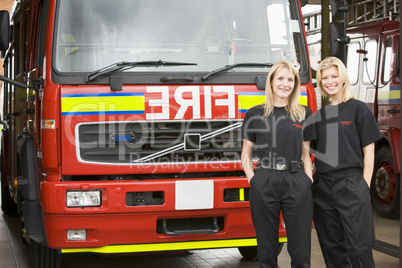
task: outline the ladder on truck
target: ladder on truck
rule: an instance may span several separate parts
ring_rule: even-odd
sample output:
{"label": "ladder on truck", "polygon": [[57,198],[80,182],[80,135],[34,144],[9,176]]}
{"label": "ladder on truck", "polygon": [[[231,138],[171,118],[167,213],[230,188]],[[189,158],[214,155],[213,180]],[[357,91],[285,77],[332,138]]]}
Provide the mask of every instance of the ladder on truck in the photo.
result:
{"label": "ladder on truck", "polygon": [[304,22],[306,29],[306,35],[313,35],[319,33],[321,33],[321,17],[322,15],[321,10],[306,14],[303,14]]}
{"label": "ladder on truck", "polygon": [[378,21],[387,20],[399,20],[399,0],[367,0],[363,1],[353,0],[349,2],[348,20],[347,24],[350,25],[361,23]]}
{"label": "ladder on truck", "polygon": [[[394,20],[399,21],[399,0],[349,0],[348,4],[347,27],[355,24],[369,22],[385,20]],[[306,14],[303,14],[306,31],[307,36],[316,34],[321,32],[321,10]]]}

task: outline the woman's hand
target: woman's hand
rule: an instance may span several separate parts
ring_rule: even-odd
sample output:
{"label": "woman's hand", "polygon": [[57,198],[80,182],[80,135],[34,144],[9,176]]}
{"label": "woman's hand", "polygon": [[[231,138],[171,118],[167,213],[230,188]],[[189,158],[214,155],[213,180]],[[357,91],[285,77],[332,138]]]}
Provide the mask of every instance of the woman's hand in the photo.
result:
{"label": "woman's hand", "polygon": [[243,140],[243,146],[242,150],[241,157],[242,166],[247,178],[249,183],[250,183],[251,179],[254,175],[254,170],[252,158],[252,154],[254,143],[248,140],[244,139]]}
{"label": "woman's hand", "polygon": [[370,188],[371,182],[374,166],[375,149],[375,145],[376,144],[372,143],[363,148],[364,157],[364,161],[363,176],[367,183],[369,188]]}
{"label": "woman's hand", "polygon": [[304,141],[303,143],[302,150],[302,154],[301,159],[303,162],[304,166],[304,170],[311,180],[313,183],[312,168],[312,162],[309,150],[310,150],[310,141]]}

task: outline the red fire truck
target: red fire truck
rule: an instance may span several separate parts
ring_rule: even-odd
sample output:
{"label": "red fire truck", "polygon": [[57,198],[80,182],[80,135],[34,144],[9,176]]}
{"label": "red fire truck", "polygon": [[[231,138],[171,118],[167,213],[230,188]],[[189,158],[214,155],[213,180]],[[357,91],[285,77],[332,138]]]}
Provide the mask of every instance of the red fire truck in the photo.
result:
{"label": "red fire truck", "polygon": [[362,23],[348,27],[347,33],[351,40],[347,47],[347,65],[351,83],[351,88],[356,98],[365,101],[376,117],[383,139],[376,144],[375,167],[371,186],[372,204],[381,216],[389,218],[398,218],[400,205],[400,174],[401,170],[400,163],[401,156],[400,137],[401,120],[400,115],[400,72],[399,35],[399,21],[382,20],[377,22]]}
{"label": "red fire truck", "polygon": [[[287,0],[216,1],[212,0],[21,0],[16,2],[11,13],[1,12],[1,32],[0,49],[4,57],[3,128],[1,148],[2,208],[6,214],[20,215],[22,239],[29,245],[31,267],[57,267],[62,254],[82,252],[103,253],[146,252],[225,247],[238,247],[245,258],[251,259],[256,256],[256,241],[249,208],[249,187],[240,163],[241,143],[240,127],[247,109],[264,101],[265,76],[274,62],[287,59],[297,66],[302,82],[300,102],[315,111],[316,104],[299,1]],[[285,228],[281,222],[279,248],[286,242]]]}

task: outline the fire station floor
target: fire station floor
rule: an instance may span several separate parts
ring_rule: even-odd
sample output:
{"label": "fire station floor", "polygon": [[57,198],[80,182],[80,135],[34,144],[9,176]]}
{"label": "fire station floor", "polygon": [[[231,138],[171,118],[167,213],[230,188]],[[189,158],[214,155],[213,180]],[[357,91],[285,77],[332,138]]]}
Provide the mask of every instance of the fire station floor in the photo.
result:
{"label": "fire station floor", "polygon": [[[113,255],[79,254],[63,255],[62,260],[62,268],[71,267],[78,268],[82,267],[89,268],[95,267],[99,268],[106,267],[139,267],[143,268],[172,267],[182,268],[189,267],[217,267],[221,268],[240,267],[244,268],[259,267],[258,262],[252,262],[244,260],[236,248],[229,249],[197,250],[186,252],[178,252],[159,254],[145,254]],[[381,218],[378,214],[374,213],[375,226],[376,230],[376,242],[373,250],[376,266],[379,268],[389,268],[398,267],[399,263],[399,239],[400,221]],[[19,236],[19,219],[15,217],[5,216],[3,213],[0,217],[0,268],[28,268],[28,256],[26,247],[22,243]],[[312,263],[311,267],[318,268],[325,267],[323,259],[317,239],[315,229],[312,230]],[[278,258],[279,266],[283,268],[290,267],[290,258],[285,245]]]}

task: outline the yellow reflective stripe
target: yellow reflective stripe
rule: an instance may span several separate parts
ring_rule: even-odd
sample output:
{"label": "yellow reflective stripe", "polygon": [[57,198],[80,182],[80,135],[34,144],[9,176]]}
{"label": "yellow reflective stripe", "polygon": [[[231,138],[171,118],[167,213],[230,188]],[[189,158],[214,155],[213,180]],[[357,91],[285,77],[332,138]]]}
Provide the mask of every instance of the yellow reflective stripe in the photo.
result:
{"label": "yellow reflective stripe", "polygon": [[118,97],[82,97],[62,98],[62,113],[75,112],[83,112],[106,111],[145,111],[145,101],[144,96],[122,96]]}
{"label": "yellow reflective stripe", "polygon": [[400,90],[392,90],[388,91],[379,91],[378,94],[378,99],[382,100],[395,99],[400,99]]}
{"label": "yellow reflective stripe", "polygon": [[[238,96],[238,111],[241,113],[246,113],[247,110],[257,105],[263,104],[265,101],[265,96],[261,92],[255,93],[255,95],[252,94],[254,93],[244,93],[240,92]],[[306,106],[308,105],[307,94],[302,92],[300,96],[299,97],[299,104]]]}
{"label": "yellow reflective stripe", "polygon": [[299,99],[299,104],[306,106],[308,105],[307,96],[300,96]]}
{"label": "yellow reflective stripe", "polygon": [[[122,245],[117,245],[107,246],[96,248],[83,248],[65,249],[61,249],[61,253],[84,253],[82,252],[101,253],[105,254],[112,253],[124,253],[147,252],[165,251],[182,250],[207,249],[216,248],[238,247],[247,246],[257,246],[256,238],[248,238],[246,239],[236,239],[220,240],[200,241],[178,242],[166,243],[144,244]],[[280,237],[278,242],[282,243],[287,242],[287,237]]]}
{"label": "yellow reflective stripe", "polygon": [[286,243],[287,241],[287,237],[279,237],[279,242],[282,243]]}
{"label": "yellow reflective stripe", "polygon": [[239,188],[239,199],[240,201],[244,201],[244,188]]}
{"label": "yellow reflective stripe", "polygon": [[238,95],[238,110],[241,111],[247,110],[253,107],[254,106],[261,104],[265,102],[265,95]]}

